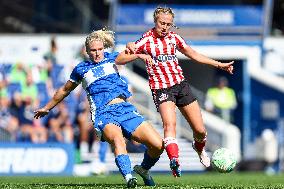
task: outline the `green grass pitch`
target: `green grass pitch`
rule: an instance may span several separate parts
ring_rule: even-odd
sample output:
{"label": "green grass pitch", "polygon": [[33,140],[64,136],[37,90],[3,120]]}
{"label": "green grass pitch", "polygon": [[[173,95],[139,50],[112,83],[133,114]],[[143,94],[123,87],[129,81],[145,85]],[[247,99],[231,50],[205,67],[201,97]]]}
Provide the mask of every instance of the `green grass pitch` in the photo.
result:
{"label": "green grass pitch", "polygon": [[[260,173],[240,173],[220,174],[216,173],[196,174],[183,174],[181,178],[173,178],[170,174],[154,174],[153,176],[157,185],[155,188],[186,188],[190,189],[201,188],[220,188],[224,189],[229,188],[244,188],[251,189],[255,188],[272,189],[284,188],[284,174],[276,175],[267,175]],[[78,177],[0,177],[0,188],[3,189],[82,189],[105,188],[125,188],[125,182],[119,174],[112,174],[107,176]],[[151,188],[143,186],[142,178],[138,177],[138,188]]]}

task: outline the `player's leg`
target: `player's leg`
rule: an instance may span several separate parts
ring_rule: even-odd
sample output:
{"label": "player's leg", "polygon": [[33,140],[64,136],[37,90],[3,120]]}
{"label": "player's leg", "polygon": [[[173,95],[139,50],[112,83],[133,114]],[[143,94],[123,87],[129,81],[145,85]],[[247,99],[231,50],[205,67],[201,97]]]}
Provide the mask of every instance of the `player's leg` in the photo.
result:
{"label": "player's leg", "polygon": [[100,161],[101,163],[105,163],[107,150],[108,150],[108,144],[105,142],[100,141],[99,156]]}
{"label": "player's leg", "polygon": [[207,155],[204,149],[206,142],[206,136],[207,134],[205,126],[204,126],[200,108],[198,103],[196,100],[191,103],[185,106],[179,108],[181,112],[186,119],[190,125],[192,129],[194,134],[194,138],[193,147],[199,155],[201,163],[206,167],[210,167],[210,159]]}
{"label": "player's leg", "polygon": [[89,145],[88,141],[89,137],[89,130],[90,126],[88,121],[85,120],[88,118],[88,111],[83,111],[78,114],[77,119],[79,127],[80,135],[80,153],[81,159],[83,159],[88,155],[89,151]]}
{"label": "player's leg", "polygon": [[171,101],[167,101],[159,105],[159,111],[163,122],[164,132],[164,143],[165,149],[170,160],[170,166],[172,170],[173,175],[176,177],[180,177],[181,175],[181,171],[179,167],[180,166],[178,158],[179,158],[179,149],[178,144],[176,138],[176,107],[175,103]]}
{"label": "player's leg", "polygon": [[143,179],[144,180],[144,184],[148,186],[155,186],[155,183],[149,173],[149,171],[156,163],[159,159],[163,151],[163,142],[161,137],[157,131],[147,122],[146,123],[145,121],[140,124],[132,134],[132,139],[138,142],[147,146],[147,149],[144,154],[144,158],[141,164],[142,165],[138,165],[134,166],[134,171],[140,175]]}
{"label": "player's leg", "polygon": [[108,124],[104,127],[103,132],[103,136],[106,141],[114,148],[115,160],[116,164],[119,169],[120,173],[122,174],[126,181],[128,187],[136,187],[137,183],[137,179],[136,178],[132,176],[131,169],[131,162],[129,157],[127,153],[125,140],[123,136],[121,128],[116,125],[112,124]]}
{"label": "player's leg", "polygon": [[150,157],[156,158],[160,156],[162,154],[163,150],[163,142],[161,137],[157,131],[152,127],[152,125],[145,121],[143,121],[135,130],[132,134],[132,139],[138,142],[147,146],[147,151]]}

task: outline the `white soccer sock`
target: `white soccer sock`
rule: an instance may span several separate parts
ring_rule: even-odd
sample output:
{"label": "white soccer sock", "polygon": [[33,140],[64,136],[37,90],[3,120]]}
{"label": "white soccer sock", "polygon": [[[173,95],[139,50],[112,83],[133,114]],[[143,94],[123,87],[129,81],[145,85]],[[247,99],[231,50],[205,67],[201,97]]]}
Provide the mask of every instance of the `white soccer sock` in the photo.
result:
{"label": "white soccer sock", "polygon": [[132,178],[133,178],[132,174],[127,174],[125,177],[126,182],[127,182]]}

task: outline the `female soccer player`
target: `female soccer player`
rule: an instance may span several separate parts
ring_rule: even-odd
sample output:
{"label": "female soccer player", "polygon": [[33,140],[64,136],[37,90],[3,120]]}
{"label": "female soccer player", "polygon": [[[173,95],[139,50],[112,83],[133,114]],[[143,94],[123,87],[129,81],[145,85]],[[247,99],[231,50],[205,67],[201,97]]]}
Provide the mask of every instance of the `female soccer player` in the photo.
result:
{"label": "female soccer player", "polygon": [[[128,187],[135,187],[137,184],[137,179],[131,175],[131,163],[126,150],[126,146],[124,138],[132,139],[147,146],[147,149],[144,154],[144,158],[141,164],[134,167],[134,171],[138,173],[143,178],[145,185],[151,186],[155,185],[153,180],[148,171],[158,160],[163,151],[163,140],[150,124],[146,122],[133,105],[125,100],[131,96],[126,83],[121,78],[116,68],[115,61],[118,53],[110,53],[104,52],[105,48],[113,47],[114,43],[114,36],[112,31],[98,30],[88,35],[85,42],[86,49],[91,61],[81,61],[73,70],[68,81],[60,88],[56,92],[51,100],[42,108],[35,111],[34,118],[40,118],[48,114],[50,110],[56,106],[61,101],[82,82],[82,85],[88,96],[94,127],[98,135],[112,145],[114,149],[115,159],[116,164],[126,181]],[[145,61],[151,59],[148,55],[137,55]]]}
{"label": "female soccer player", "polygon": [[233,70],[233,62],[227,63],[222,63],[209,58],[195,51],[190,46],[189,47],[181,36],[174,32],[170,31],[170,28],[174,26],[173,21],[174,17],[174,13],[171,8],[157,7],[153,13],[155,27],[143,34],[141,38],[134,43],[133,42],[127,43],[127,50],[121,53],[117,58],[117,64],[124,64],[137,58],[141,53],[152,56],[152,62],[146,62],[146,66],[149,78],[149,84],[152,91],[153,99],[162,118],[164,130],[164,142],[166,151],[170,161],[170,166],[175,177],[180,177],[181,173],[179,161],[179,151],[176,136],[176,117],[175,110],[177,106],[190,125],[193,130],[194,136],[193,148],[198,153],[201,163],[206,167],[210,167],[210,160],[204,149],[206,141],[206,137],[207,133],[203,123],[202,117],[199,105],[191,91],[188,83],[185,79],[181,67],[179,66],[176,54],[176,49],[182,53],[187,57],[199,63],[206,64],[222,69],[232,74]]}

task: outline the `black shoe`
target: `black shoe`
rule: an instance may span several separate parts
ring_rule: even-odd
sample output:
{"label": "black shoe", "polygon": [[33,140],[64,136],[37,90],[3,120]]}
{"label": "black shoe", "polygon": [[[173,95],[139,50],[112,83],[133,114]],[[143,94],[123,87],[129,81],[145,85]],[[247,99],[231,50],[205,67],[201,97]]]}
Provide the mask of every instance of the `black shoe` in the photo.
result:
{"label": "black shoe", "polygon": [[152,177],[151,175],[150,177],[149,171],[144,169],[143,168],[141,165],[135,165],[133,169],[134,169],[134,171],[142,177],[145,185],[148,186],[155,186],[155,183]]}

